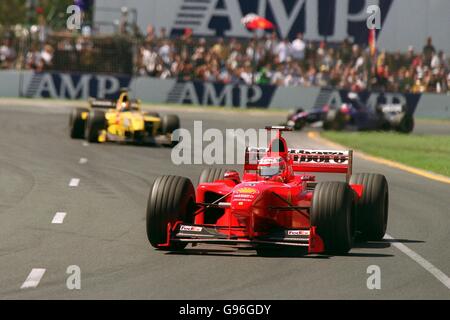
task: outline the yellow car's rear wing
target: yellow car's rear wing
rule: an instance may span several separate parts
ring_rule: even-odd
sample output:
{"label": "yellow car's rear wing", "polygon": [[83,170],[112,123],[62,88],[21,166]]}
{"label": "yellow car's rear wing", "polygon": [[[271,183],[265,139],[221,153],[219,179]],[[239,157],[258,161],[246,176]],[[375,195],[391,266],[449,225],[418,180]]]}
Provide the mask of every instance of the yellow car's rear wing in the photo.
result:
{"label": "yellow car's rear wing", "polygon": [[[88,101],[90,108],[107,109],[116,108],[117,101],[115,100],[101,99],[90,98]],[[139,109],[140,101],[138,100],[130,100],[130,108],[133,109]]]}

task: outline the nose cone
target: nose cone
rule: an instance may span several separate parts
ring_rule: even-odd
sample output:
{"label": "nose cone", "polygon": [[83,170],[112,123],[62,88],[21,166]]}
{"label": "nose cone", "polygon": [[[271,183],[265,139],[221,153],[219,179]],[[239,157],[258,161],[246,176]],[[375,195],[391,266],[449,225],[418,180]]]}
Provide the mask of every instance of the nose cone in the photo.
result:
{"label": "nose cone", "polygon": [[138,114],[132,114],[130,118],[131,123],[133,131],[139,131],[144,130],[145,125],[144,122],[142,115]]}
{"label": "nose cone", "polygon": [[250,214],[250,209],[253,203],[260,193],[260,192],[255,186],[244,184],[234,190],[231,199],[231,207],[234,212],[242,214]]}
{"label": "nose cone", "polygon": [[250,215],[254,211],[260,211],[260,203],[262,198],[266,198],[271,197],[272,190],[275,188],[280,187],[280,183],[268,181],[256,183],[244,183],[235,188],[231,197],[231,208],[234,213],[240,215]]}

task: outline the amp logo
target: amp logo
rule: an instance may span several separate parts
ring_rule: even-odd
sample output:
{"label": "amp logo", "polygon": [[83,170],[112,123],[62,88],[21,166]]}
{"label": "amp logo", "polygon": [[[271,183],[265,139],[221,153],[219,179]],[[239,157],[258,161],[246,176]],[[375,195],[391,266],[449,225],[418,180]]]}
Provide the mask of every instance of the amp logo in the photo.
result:
{"label": "amp logo", "polygon": [[242,26],[241,20],[247,13],[255,13],[268,19],[275,24],[279,37],[293,39],[299,31],[304,33],[305,39],[319,41],[325,38],[331,42],[339,42],[351,37],[357,43],[368,43],[367,21],[370,15],[366,10],[371,6],[377,6],[380,10],[380,20],[382,25],[390,10],[393,0],[258,0],[252,1],[244,0],[205,0],[199,1],[192,5],[193,0],[182,0],[171,34],[180,34],[187,28],[191,28],[196,35],[205,36],[250,37],[254,36]]}
{"label": "amp logo", "polygon": [[121,87],[128,87],[131,80],[130,76],[118,76],[91,74],[82,74],[60,73],[42,72],[44,73],[34,73],[29,81],[23,94],[27,97],[57,98],[62,99],[86,99],[90,97],[112,99],[118,96]]}
{"label": "amp logo", "polygon": [[167,102],[177,104],[209,105],[214,106],[230,106],[243,108],[260,107],[267,108],[271,103],[276,87],[267,85],[263,86],[257,85],[252,86],[244,85],[236,85],[205,82],[190,81],[186,82],[182,81],[175,84],[168,96]]}

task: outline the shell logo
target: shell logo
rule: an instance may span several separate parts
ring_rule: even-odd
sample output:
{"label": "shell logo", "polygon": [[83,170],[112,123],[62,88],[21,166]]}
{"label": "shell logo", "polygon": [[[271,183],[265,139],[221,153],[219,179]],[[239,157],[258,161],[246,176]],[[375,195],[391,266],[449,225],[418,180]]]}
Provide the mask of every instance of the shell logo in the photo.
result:
{"label": "shell logo", "polygon": [[258,191],[254,188],[245,187],[241,188],[237,190],[239,193],[248,194],[256,194]]}

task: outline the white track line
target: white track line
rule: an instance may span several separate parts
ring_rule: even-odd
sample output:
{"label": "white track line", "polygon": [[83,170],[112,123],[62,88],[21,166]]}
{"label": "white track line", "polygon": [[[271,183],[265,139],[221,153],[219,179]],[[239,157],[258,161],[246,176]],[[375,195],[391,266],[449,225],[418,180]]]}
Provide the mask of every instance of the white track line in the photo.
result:
{"label": "white track line", "polygon": [[88,161],[88,159],[86,158],[80,158],[79,163],[80,164],[86,164]]}
{"label": "white track line", "polygon": [[32,288],[33,288],[37,287],[46,270],[47,269],[39,268],[33,268],[24,283],[22,284],[21,289]]}
{"label": "white track line", "polygon": [[54,217],[52,221],[52,224],[62,224],[66,215],[66,212],[57,212]]}
{"label": "white track line", "polygon": [[412,250],[400,242],[396,242],[394,238],[386,233],[385,239],[393,240],[392,245],[405,254],[421,266],[430,273],[449,289],[450,289],[450,278],[444,273],[432,264],[417,253]]}
{"label": "white track line", "polygon": [[69,183],[69,187],[77,187],[79,185],[80,179],[76,178],[72,178]]}

